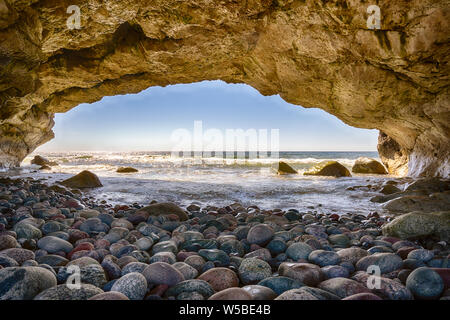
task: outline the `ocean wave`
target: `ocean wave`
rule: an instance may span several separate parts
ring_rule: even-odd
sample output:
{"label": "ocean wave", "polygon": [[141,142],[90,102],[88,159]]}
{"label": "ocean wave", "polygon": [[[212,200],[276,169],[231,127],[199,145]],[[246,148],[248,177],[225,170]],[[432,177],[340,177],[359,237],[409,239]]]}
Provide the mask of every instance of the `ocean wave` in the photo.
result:
{"label": "ocean wave", "polygon": [[[133,166],[139,169],[163,168],[192,167],[229,167],[240,168],[275,167],[279,161],[285,162],[299,170],[306,169],[323,161],[328,161],[335,160],[347,167],[352,167],[356,158],[354,154],[347,158],[329,157],[305,157],[305,152],[297,153],[293,152],[285,153],[289,157],[283,157],[283,152],[279,158],[252,158],[248,159],[242,158],[204,157],[177,157],[173,156],[169,153],[154,154],[116,153],[105,153],[98,152],[94,153],[55,153],[45,154],[51,161],[55,161],[59,163],[61,167],[68,169],[73,166],[84,166],[106,171],[113,170],[118,166]],[[24,160],[24,164],[29,164],[33,156],[29,156]],[[327,155],[332,153],[323,153]]]}

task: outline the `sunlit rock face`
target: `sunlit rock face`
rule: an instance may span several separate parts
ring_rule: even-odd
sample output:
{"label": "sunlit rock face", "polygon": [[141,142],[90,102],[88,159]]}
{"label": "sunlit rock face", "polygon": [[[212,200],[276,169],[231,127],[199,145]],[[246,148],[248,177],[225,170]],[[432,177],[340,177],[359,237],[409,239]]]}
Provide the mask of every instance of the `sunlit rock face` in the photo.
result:
{"label": "sunlit rock face", "polygon": [[[391,159],[392,149],[380,147],[380,155],[392,174],[449,176],[450,129],[449,68],[449,9],[447,0],[381,0],[372,2],[380,7],[381,29],[369,29],[367,8],[372,1],[340,0],[332,1],[258,0],[236,1],[189,0],[181,1],[160,0],[148,1],[140,0],[38,1],[0,0],[0,162],[2,166],[18,165],[24,157],[38,146],[52,138],[53,113],[67,111],[83,102],[94,102],[105,96],[137,92],[152,86],[220,79],[230,83],[247,83],[266,95],[278,94],[288,102],[305,107],[318,107],[338,117],[354,127],[380,129],[384,134],[380,141],[388,139],[395,142],[401,156]],[[75,11],[67,13],[69,5],[78,5],[80,10],[80,30],[73,24]]]}

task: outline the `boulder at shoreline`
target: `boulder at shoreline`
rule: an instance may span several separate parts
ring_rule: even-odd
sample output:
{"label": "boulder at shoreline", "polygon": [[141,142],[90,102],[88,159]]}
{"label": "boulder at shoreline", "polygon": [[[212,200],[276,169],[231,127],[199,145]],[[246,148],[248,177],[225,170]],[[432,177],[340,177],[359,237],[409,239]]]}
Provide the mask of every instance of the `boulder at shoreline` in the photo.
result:
{"label": "boulder at shoreline", "polygon": [[295,174],[299,173],[288,164],[284,162],[280,161],[278,165],[278,169],[277,173],[281,175],[288,174]]}
{"label": "boulder at shoreline", "polygon": [[384,166],[381,163],[374,159],[365,157],[359,157],[355,162],[352,168],[352,172],[354,173],[371,174],[386,174],[388,173]]}
{"label": "boulder at shoreline", "polygon": [[133,173],[138,172],[138,170],[132,167],[120,167],[115,171],[118,173]]}
{"label": "boulder at shoreline", "polygon": [[103,186],[98,177],[93,173],[89,171],[85,170],[72,177],[61,182],[61,184],[67,187],[72,188],[92,188],[101,187]]}
{"label": "boulder at shoreline", "polygon": [[413,212],[399,216],[392,221],[382,227],[383,235],[388,236],[397,237],[403,239],[417,238],[427,236],[434,235],[447,242],[450,238],[450,211],[445,211],[443,212],[426,213],[420,212]]}
{"label": "boulder at shoreline", "polygon": [[34,164],[42,167],[43,166],[54,166],[58,165],[58,163],[50,161],[42,156],[37,155],[31,160],[31,164]]}
{"label": "boulder at shoreline", "polygon": [[323,161],[316,165],[311,168],[311,169],[304,173],[304,175],[326,176],[343,177],[351,177],[351,174],[348,169],[338,162],[336,161]]}

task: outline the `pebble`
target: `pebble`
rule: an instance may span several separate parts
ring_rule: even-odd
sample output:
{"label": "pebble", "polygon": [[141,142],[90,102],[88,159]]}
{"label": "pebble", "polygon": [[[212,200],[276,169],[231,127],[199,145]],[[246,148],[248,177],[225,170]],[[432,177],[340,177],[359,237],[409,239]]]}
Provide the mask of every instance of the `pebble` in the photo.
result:
{"label": "pebble", "polygon": [[318,250],[314,250],[309,254],[308,259],[311,263],[313,263],[322,267],[330,265],[335,265],[339,263],[340,262],[340,258],[338,254],[336,252],[332,251]]}
{"label": "pebble", "polygon": [[241,288],[245,290],[251,295],[253,301],[254,300],[271,300],[276,299],[277,295],[273,290],[268,287],[263,286],[259,285],[247,285]]}
{"label": "pebble", "polygon": [[203,280],[209,283],[213,289],[217,292],[233,287],[238,287],[239,283],[239,279],[235,272],[227,268],[219,267],[210,269],[203,273],[198,277],[199,280]]}
{"label": "pebble", "polygon": [[231,288],[225,289],[216,293],[211,296],[208,300],[252,300],[252,295],[247,291],[242,288],[232,287],[234,288]]}
{"label": "pebble", "polygon": [[19,248],[11,248],[0,251],[0,255],[4,255],[14,260],[20,265],[26,261],[29,260],[33,260],[35,259],[35,255],[33,251],[27,249]]}
{"label": "pebble", "polygon": [[220,266],[225,266],[229,265],[230,261],[228,254],[222,250],[218,249],[202,249],[198,251],[198,254],[206,260],[208,261],[219,262]]}
{"label": "pebble", "polygon": [[95,295],[89,298],[88,300],[112,300],[110,301],[117,300],[130,300],[129,298],[122,293],[118,292],[110,291],[112,292],[106,292]]}
{"label": "pebble", "polygon": [[279,295],[286,291],[293,289],[299,288],[303,286],[303,283],[302,283],[298,280],[282,276],[278,276],[276,277],[270,277],[263,280],[258,283],[258,285],[267,287],[271,289],[278,295]]}
{"label": "pebble", "polygon": [[427,262],[434,258],[434,254],[432,251],[424,249],[417,249],[409,252],[407,256],[408,259],[414,259],[419,260],[423,262]]}
{"label": "pebble", "polygon": [[3,249],[15,248],[19,246],[19,245],[14,237],[10,235],[0,235],[0,251],[5,250]]}
{"label": "pebble", "polygon": [[183,274],[173,266],[167,263],[163,262],[156,262],[147,266],[144,270],[142,274],[146,278],[148,283],[154,285],[166,284],[169,286],[173,286],[185,280]]}
{"label": "pebble", "polygon": [[336,295],[330,292],[325,291],[318,288],[308,287],[307,286],[298,289],[294,289],[286,291],[277,297],[275,300],[339,300],[340,298]]}
{"label": "pebble", "polygon": [[136,272],[141,273],[147,268],[148,264],[140,262],[132,262],[128,264],[121,270],[121,275],[123,276],[129,273]]}
{"label": "pebble", "polygon": [[257,225],[252,227],[248,232],[247,237],[247,241],[251,244],[255,244],[263,246],[267,244],[272,239],[274,232],[272,228],[269,225],[265,224],[259,224]]}
{"label": "pebble", "polygon": [[198,275],[198,271],[193,267],[184,262],[177,262],[172,265],[172,266],[179,270],[183,275],[185,280],[193,279],[197,277]]}
{"label": "pebble", "polygon": [[42,291],[57,285],[57,280],[54,274],[45,268],[39,267],[9,267],[0,269],[0,300],[31,300]]}
{"label": "pebble", "polygon": [[353,264],[356,264],[359,260],[368,255],[367,251],[363,249],[355,247],[351,247],[353,248],[347,248],[337,251],[337,253],[340,258],[342,262],[349,262]]}
{"label": "pebble", "polygon": [[116,291],[121,293],[126,296],[130,300],[142,300],[146,294],[147,288],[147,281],[145,277],[140,273],[136,272],[128,273],[117,280],[112,287],[110,291]]}
{"label": "pebble", "polygon": [[243,260],[240,265],[238,270],[239,276],[243,284],[247,285],[250,284],[255,284],[260,281],[271,276],[272,274],[271,268],[269,264],[262,260],[255,258],[249,258]]}
{"label": "pebble", "polygon": [[[177,297],[181,294],[191,293],[195,293],[200,294],[203,298],[207,299],[215,293],[213,289],[208,282],[201,280],[195,279],[187,280],[180,282],[174,286],[168,289],[166,293],[167,296],[172,296]],[[178,301],[183,299],[177,298]]]}
{"label": "pebble", "polygon": [[350,244],[350,239],[347,235],[343,234],[337,234],[333,235],[330,235],[328,238],[329,242],[337,246],[345,248],[349,246]]}
{"label": "pebble", "polygon": [[312,286],[313,287],[320,283],[324,277],[323,273],[319,266],[313,264],[305,263],[293,263],[285,262],[279,265],[278,273],[282,276],[288,277],[299,281],[304,284],[308,286]]}
{"label": "pebble", "polygon": [[61,284],[47,289],[43,291],[33,298],[35,300],[87,300],[92,297],[99,294],[103,293],[103,290],[95,286],[88,284],[81,283],[79,289],[69,287],[65,284]]}
{"label": "pebble", "polygon": [[356,263],[356,270],[367,271],[369,267],[375,265],[379,267],[382,274],[391,272],[402,268],[403,262],[401,258],[397,255],[392,253],[378,253],[362,258]]}
{"label": "pebble", "polygon": [[338,277],[348,278],[350,274],[349,269],[339,265],[330,265],[326,266],[321,268],[321,269],[325,279],[337,278]]}
{"label": "pebble", "polygon": [[197,255],[193,255],[188,257],[183,261],[187,264],[193,267],[198,271],[200,272],[206,262],[205,261],[201,256]]}
{"label": "pebble", "polygon": [[412,293],[416,299],[425,300],[431,300],[439,298],[444,289],[444,284],[443,280],[439,274],[435,271],[426,267],[422,267],[415,270],[408,275],[406,282],[406,286]]}
{"label": "pebble", "polygon": [[318,288],[329,292],[334,294],[342,299],[349,296],[360,293],[371,293],[371,291],[364,285],[354,280],[345,278],[333,278],[324,281],[319,284]]}
{"label": "pebble", "polygon": [[37,244],[39,248],[45,250],[49,253],[53,253],[62,252],[68,253],[72,251],[73,249],[73,245],[69,242],[54,236],[46,236],[38,240]]}
{"label": "pebble", "polygon": [[287,248],[286,253],[287,256],[295,261],[297,261],[301,259],[305,259],[304,260],[308,259],[309,255],[313,250],[308,244],[302,242],[298,242],[292,244]]}
{"label": "pebble", "polygon": [[374,276],[370,278],[370,275],[365,272],[358,272],[352,276],[352,279],[357,281],[366,286],[367,288],[370,282],[371,286],[372,292],[384,299],[391,300],[413,300],[413,296],[410,290],[405,286],[397,281],[383,277],[376,277]]}

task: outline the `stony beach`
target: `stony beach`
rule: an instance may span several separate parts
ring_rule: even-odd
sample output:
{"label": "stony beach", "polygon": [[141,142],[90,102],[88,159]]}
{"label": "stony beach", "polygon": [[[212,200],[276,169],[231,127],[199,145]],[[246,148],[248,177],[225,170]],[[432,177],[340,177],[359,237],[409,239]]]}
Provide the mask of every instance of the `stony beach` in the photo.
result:
{"label": "stony beach", "polygon": [[[373,212],[367,216],[359,214],[326,214],[315,211],[300,212],[294,208],[287,210],[263,210],[255,206],[244,207],[237,202],[224,207],[202,206],[195,203],[182,208],[173,203],[153,201],[149,204],[132,203],[112,206],[105,201],[96,200],[86,192],[72,186],[52,185],[31,178],[13,179],[3,177],[0,181],[0,299],[30,300],[242,300],[446,300],[450,300],[449,229],[449,212],[435,213],[434,225],[421,212],[409,213],[398,218]],[[434,179],[414,181],[403,194],[403,208],[408,209],[405,197],[435,197],[437,192],[446,200],[449,182]],[[380,197],[371,200],[381,202],[398,192],[393,182],[380,187]],[[72,288],[74,270],[78,270],[81,283],[78,288]],[[374,268],[380,271],[380,277],[372,277]]]}

